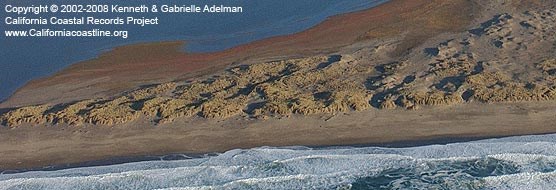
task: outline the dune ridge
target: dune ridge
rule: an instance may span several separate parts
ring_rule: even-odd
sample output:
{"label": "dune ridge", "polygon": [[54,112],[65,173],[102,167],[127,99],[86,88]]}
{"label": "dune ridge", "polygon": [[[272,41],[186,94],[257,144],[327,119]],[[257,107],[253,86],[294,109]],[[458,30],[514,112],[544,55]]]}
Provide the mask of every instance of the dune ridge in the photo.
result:
{"label": "dune ridge", "polygon": [[[169,122],[181,117],[199,117],[224,119],[235,116],[251,118],[286,117],[292,114],[308,115],[312,114],[335,113],[366,110],[373,106],[380,109],[392,109],[399,107],[410,109],[417,109],[421,106],[437,106],[457,104],[474,101],[488,103],[526,101],[547,101],[556,99],[556,81],[554,77],[555,63],[554,55],[542,56],[541,61],[531,60],[515,64],[520,58],[503,57],[509,52],[526,51],[535,51],[534,47],[541,48],[543,43],[556,41],[553,31],[548,28],[556,25],[556,11],[552,9],[537,11],[528,11],[516,14],[502,14],[482,23],[476,28],[462,34],[460,38],[450,39],[422,52],[428,65],[421,70],[410,67],[419,63],[411,58],[400,58],[394,62],[376,65],[369,60],[375,59],[376,55],[387,55],[397,50],[388,43],[377,43],[376,47],[359,50],[350,54],[320,56],[234,66],[226,70],[201,79],[171,82],[142,88],[114,98],[105,98],[79,101],[71,104],[41,105],[20,108],[9,112],[0,116],[0,122],[8,126],[16,126],[24,123],[43,124],[48,123],[111,125],[122,124],[146,116],[154,122]],[[490,48],[490,55],[474,50]],[[526,70],[526,73],[511,73],[517,70]],[[519,75],[523,75],[523,79],[515,80]],[[515,69],[504,69],[511,65]]]}
{"label": "dune ridge", "polygon": [[0,168],[22,168],[87,161],[121,156],[154,155],[180,152],[201,153],[259,146],[322,145],[361,144],[444,138],[476,138],[556,132],[553,123],[556,106],[555,62],[556,56],[556,2],[540,0],[516,1],[418,0],[395,0],[372,9],[331,18],[320,25],[300,33],[256,42],[221,52],[202,54],[191,54],[175,51],[184,42],[165,42],[122,47],[89,61],[79,63],[51,77],[30,83],[1,105],[0,124],[9,127],[0,127],[0,151],[5,157],[0,158]]}

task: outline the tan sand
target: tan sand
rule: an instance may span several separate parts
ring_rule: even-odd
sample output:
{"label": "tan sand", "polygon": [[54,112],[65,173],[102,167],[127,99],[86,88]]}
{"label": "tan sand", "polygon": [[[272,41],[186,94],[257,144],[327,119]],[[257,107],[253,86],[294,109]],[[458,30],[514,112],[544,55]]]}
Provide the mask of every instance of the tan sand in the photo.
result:
{"label": "tan sand", "polygon": [[95,97],[106,97],[143,85],[160,83],[180,79],[184,79],[220,70],[233,63],[250,63],[262,60],[272,60],[295,57],[310,56],[318,54],[335,52],[342,47],[348,46],[361,41],[378,38],[397,37],[409,31],[417,36],[409,36],[405,43],[399,46],[399,52],[403,52],[423,42],[426,38],[439,33],[463,30],[470,21],[474,6],[471,2],[463,0],[394,0],[372,9],[331,17],[322,23],[305,31],[291,35],[275,37],[243,45],[220,52],[196,54],[186,53],[176,51],[184,42],[168,42],[140,44],[119,47],[95,59],[77,63],[49,77],[33,80],[18,90],[4,102],[0,103],[0,108],[16,107],[44,103],[59,103]]}
{"label": "tan sand", "polygon": [[[18,109],[1,115],[0,120],[11,125],[0,129],[0,169],[30,168],[57,164],[72,163],[126,156],[159,155],[171,153],[189,153],[218,152],[236,148],[297,145],[315,146],[383,143],[444,138],[485,137],[549,133],[556,132],[553,122],[556,117],[555,82],[553,63],[555,52],[553,30],[540,30],[522,26],[523,21],[538,28],[554,27],[554,2],[537,0],[508,2],[453,0],[395,0],[373,9],[334,17],[304,32],[259,41],[220,52],[204,54],[192,54],[175,51],[184,43],[168,42],[132,45],[118,48],[95,59],[76,64],[50,77],[33,81],[18,91],[7,101],[1,104],[0,108],[9,108],[35,104],[46,104],[34,107]],[[251,84],[242,80],[258,80],[257,72],[263,80],[272,69],[263,66],[270,60],[288,61],[292,58],[330,57],[332,55],[342,55],[341,61],[325,68],[318,68],[322,60],[303,68],[303,60],[296,66],[300,71],[284,77],[280,83],[262,82],[260,88],[263,94],[277,93],[261,98],[255,93],[230,97],[230,92],[240,91]],[[215,88],[211,98],[199,97],[203,91],[195,91],[195,87],[180,91],[171,81],[183,82],[186,78],[201,81],[243,64],[259,68],[242,78],[229,74],[235,80],[224,80],[207,86],[199,85],[199,89]],[[261,113],[246,113],[245,106],[259,100],[268,101]],[[200,107],[193,106],[183,109],[187,99],[201,99]],[[163,84],[152,88],[142,88],[124,95],[120,94],[146,84]],[[47,106],[61,106],[57,103],[70,103],[65,109],[56,111]],[[314,97],[320,91],[331,93],[326,99]],[[289,94],[282,89],[296,84],[301,84]],[[238,84],[231,90],[226,90],[226,83],[232,81]],[[65,122],[53,126],[49,124],[61,119]],[[356,93],[347,93],[346,89],[357,89]],[[166,87],[175,90],[167,93]],[[288,104],[295,98],[295,105]]]}
{"label": "tan sand", "polygon": [[73,163],[129,156],[162,155],[172,153],[193,153],[220,152],[237,148],[246,148],[262,146],[282,146],[297,145],[316,146],[366,144],[374,144],[418,140],[430,140],[442,138],[491,137],[528,134],[555,133],[556,127],[553,122],[556,117],[556,102],[544,102],[540,103],[509,103],[488,105],[476,104],[456,105],[432,109],[426,108],[411,111],[403,110],[371,110],[346,114],[333,115],[329,114],[268,120],[263,122],[238,118],[223,122],[212,120],[208,122],[204,119],[188,119],[176,121],[172,126],[164,125],[156,127],[138,121],[127,126],[103,127],[62,127],[30,126],[11,129],[4,128],[0,130],[0,168],[4,170],[11,169],[33,168],[51,165]]}

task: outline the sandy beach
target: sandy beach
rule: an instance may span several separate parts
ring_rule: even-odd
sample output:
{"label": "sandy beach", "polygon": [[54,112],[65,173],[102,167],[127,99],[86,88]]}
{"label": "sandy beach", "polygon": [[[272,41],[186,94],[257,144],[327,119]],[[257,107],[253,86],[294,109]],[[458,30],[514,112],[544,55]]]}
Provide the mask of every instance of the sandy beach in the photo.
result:
{"label": "sandy beach", "polygon": [[434,109],[425,109],[414,111],[395,110],[385,111],[374,110],[356,113],[307,117],[295,117],[280,119],[272,119],[262,122],[245,120],[238,118],[227,121],[181,120],[170,126],[161,126],[153,127],[147,124],[130,123],[126,126],[102,127],[89,126],[77,127],[28,126],[12,129],[3,128],[0,132],[0,148],[2,155],[0,168],[4,170],[42,167],[46,166],[108,159],[118,157],[127,157],[153,155],[163,155],[175,153],[202,153],[221,152],[232,149],[265,146],[322,146],[368,144],[378,145],[411,141],[425,141],[452,138],[483,138],[533,134],[556,133],[552,120],[556,117],[556,102],[544,102],[542,103],[514,103],[490,105],[460,105]]}
{"label": "sandy beach", "polygon": [[276,37],[243,45],[220,52],[196,54],[178,51],[185,42],[163,42],[131,45],[117,48],[94,59],[75,64],[49,77],[35,80],[21,88],[0,106],[0,170],[33,168],[116,158],[181,153],[192,154],[221,152],[233,149],[266,146],[326,146],[370,144],[375,145],[409,142],[423,142],[447,139],[469,139],[552,133],[556,133],[556,79],[554,75],[556,68],[556,39],[553,31],[556,15],[554,1],[512,1],[507,3],[459,0],[394,0],[371,9],[332,17],[311,29],[291,35]]}

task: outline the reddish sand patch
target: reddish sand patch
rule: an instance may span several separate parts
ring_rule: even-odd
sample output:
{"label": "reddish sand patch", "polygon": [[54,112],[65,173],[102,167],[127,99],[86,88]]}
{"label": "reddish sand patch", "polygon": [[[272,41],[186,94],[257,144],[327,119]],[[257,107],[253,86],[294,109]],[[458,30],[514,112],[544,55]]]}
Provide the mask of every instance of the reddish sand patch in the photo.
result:
{"label": "reddish sand patch", "polygon": [[[27,105],[43,103],[57,103],[89,98],[109,96],[144,85],[188,78],[222,69],[233,63],[241,63],[247,60],[257,60],[306,56],[337,51],[341,47],[347,46],[359,41],[377,38],[385,38],[410,33],[419,35],[410,35],[409,44],[403,44],[402,49],[409,48],[429,37],[440,32],[456,30],[463,28],[468,19],[461,19],[469,16],[470,3],[463,0],[394,0],[371,9],[332,17],[320,24],[303,32],[290,35],[275,37],[239,46],[221,52],[207,53],[188,53],[178,51],[184,42],[166,42],[139,44],[119,47],[94,59],[74,64],[52,76],[31,81],[19,90],[6,101],[0,104],[0,108],[17,107]],[[438,23],[434,22],[440,15],[445,21],[447,16],[454,18],[458,22],[448,23]],[[446,7],[452,7],[451,10],[457,10],[446,14]],[[437,9],[445,12],[434,11]]]}

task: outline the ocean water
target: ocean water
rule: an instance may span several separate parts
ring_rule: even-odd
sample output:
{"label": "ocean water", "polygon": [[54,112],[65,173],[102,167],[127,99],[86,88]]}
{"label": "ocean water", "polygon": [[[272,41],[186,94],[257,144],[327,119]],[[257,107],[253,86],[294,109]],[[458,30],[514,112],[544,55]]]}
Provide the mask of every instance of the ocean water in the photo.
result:
{"label": "ocean water", "polygon": [[81,38],[77,37],[17,38],[9,38],[2,34],[0,40],[0,101],[6,98],[29,80],[50,75],[73,63],[93,58],[99,54],[118,46],[142,42],[182,40],[188,41],[184,50],[195,52],[209,52],[222,50],[253,41],[275,36],[289,34],[301,31],[320,23],[328,17],[343,13],[366,9],[387,1],[388,0],[349,0],[333,1],[311,0],[212,0],[168,0],[150,1],[146,0],[118,1],[100,0],[96,1],[80,0],[33,0],[29,1],[13,0],[3,0],[0,4],[3,9],[7,4],[18,6],[61,4],[117,4],[121,6],[137,6],[143,4],[151,5],[154,1],[158,5],[169,4],[184,5],[195,4],[201,6],[205,4],[212,5],[243,6],[243,13],[189,14],[136,13],[132,14],[86,14],[82,13],[66,14],[19,15],[31,18],[56,16],[66,18],[86,16],[94,16],[98,18],[112,18],[118,16],[153,17],[158,16],[160,25],[152,26],[116,26],[112,25],[102,26],[81,25],[75,26],[66,25],[62,26],[5,25],[4,18],[8,16],[17,17],[18,15],[6,13],[2,8],[0,14],[2,19],[0,23],[2,30],[26,30],[30,28],[59,30],[64,29],[70,30],[85,29],[116,30],[129,30],[128,39],[109,37],[97,37]]}
{"label": "ocean water", "polygon": [[0,175],[0,189],[355,189],[498,189],[502,190],[517,189],[556,189],[556,134],[548,135],[513,137],[458,143],[401,148],[361,147],[331,147],[327,148],[287,147],[279,148],[267,147],[232,150],[218,155],[180,160],[166,161],[150,161],[104,166],[77,168],[54,171],[37,171]]}

